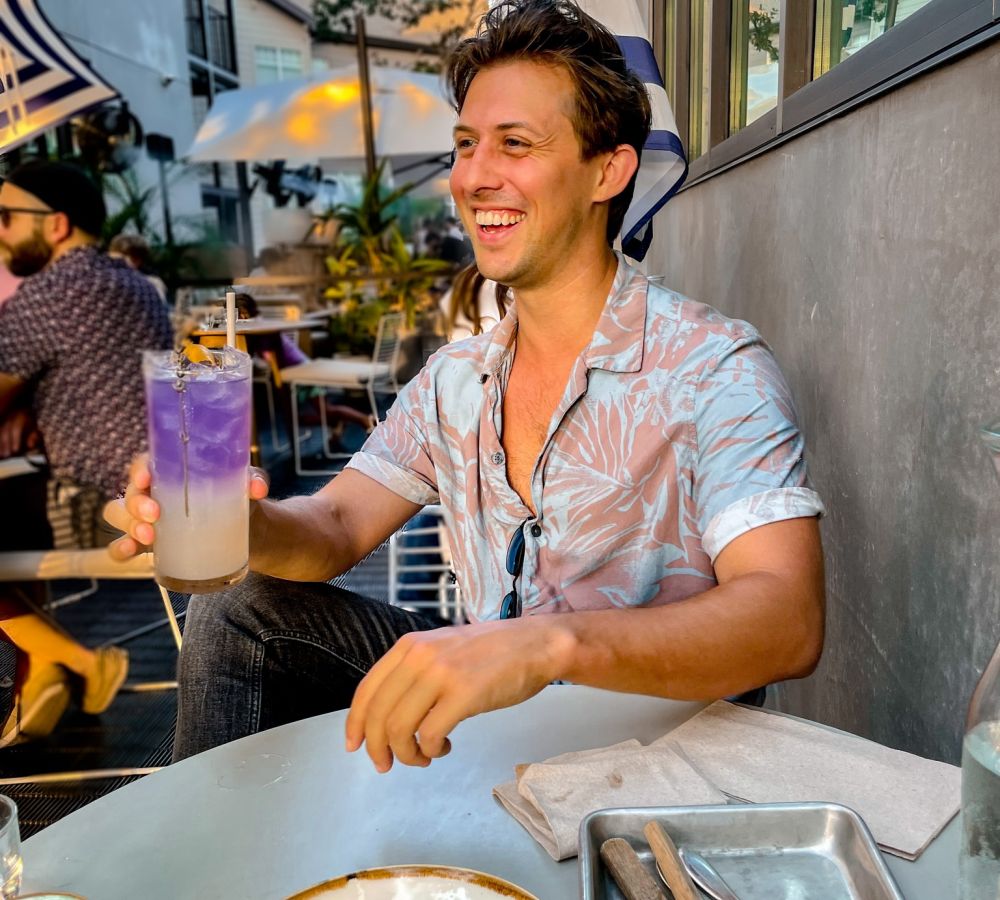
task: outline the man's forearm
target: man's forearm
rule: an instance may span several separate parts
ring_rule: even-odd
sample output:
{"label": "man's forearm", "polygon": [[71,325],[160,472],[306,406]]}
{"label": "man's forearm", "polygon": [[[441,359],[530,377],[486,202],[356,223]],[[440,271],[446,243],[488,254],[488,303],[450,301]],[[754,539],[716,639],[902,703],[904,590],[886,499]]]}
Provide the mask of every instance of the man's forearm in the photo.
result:
{"label": "man's forearm", "polygon": [[276,501],[264,500],[254,504],[251,517],[250,544],[250,568],[255,572],[293,581],[326,581],[346,571],[356,563],[351,544],[334,507],[324,503],[319,495]]}
{"label": "man's forearm", "polygon": [[772,682],[808,675],[818,662],[823,640],[822,585],[793,587],[791,596],[787,582],[772,573],[750,573],[684,601],[651,608],[582,612],[539,617],[549,621],[539,624],[559,631],[557,644],[563,649],[558,678],[580,684],[624,692],[658,695],[675,699],[714,699],[734,695]]}

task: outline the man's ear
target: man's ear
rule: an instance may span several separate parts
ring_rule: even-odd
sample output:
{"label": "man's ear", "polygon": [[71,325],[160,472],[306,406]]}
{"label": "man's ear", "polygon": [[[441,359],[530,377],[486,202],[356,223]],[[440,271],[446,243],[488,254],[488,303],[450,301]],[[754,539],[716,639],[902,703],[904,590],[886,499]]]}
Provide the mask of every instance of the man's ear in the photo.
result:
{"label": "man's ear", "polygon": [[45,236],[51,245],[55,246],[69,238],[72,234],[73,230],[73,226],[66,214],[62,212],[56,212],[46,217],[45,224]]}
{"label": "man's ear", "polygon": [[595,202],[602,202],[610,200],[624,191],[639,166],[639,159],[634,147],[628,144],[622,144],[609,153],[604,155],[600,176],[597,182],[593,198]]}

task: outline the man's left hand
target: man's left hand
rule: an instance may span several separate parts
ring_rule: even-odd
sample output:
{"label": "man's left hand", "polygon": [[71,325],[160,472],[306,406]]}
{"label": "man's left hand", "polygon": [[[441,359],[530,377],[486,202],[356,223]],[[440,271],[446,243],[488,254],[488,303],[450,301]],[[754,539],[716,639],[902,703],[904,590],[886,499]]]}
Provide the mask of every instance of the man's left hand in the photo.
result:
{"label": "man's left hand", "polygon": [[488,622],[405,634],[370,671],[357,688],[346,722],[346,747],[352,753],[365,742],[368,754],[379,772],[388,772],[395,758],[408,765],[425,766],[450,751],[449,734],[460,721],[486,711],[512,706],[535,695],[550,682],[559,678],[575,640],[554,614],[503,621]]}

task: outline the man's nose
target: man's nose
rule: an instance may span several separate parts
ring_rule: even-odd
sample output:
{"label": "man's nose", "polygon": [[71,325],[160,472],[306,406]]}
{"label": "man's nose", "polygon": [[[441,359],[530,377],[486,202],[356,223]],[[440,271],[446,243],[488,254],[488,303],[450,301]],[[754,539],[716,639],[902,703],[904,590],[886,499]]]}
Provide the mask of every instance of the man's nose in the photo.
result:
{"label": "man's nose", "polygon": [[482,191],[496,191],[503,185],[503,179],[496,155],[489,147],[479,144],[469,153],[456,159],[453,171],[453,187],[458,187],[467,195],[473,195]]}

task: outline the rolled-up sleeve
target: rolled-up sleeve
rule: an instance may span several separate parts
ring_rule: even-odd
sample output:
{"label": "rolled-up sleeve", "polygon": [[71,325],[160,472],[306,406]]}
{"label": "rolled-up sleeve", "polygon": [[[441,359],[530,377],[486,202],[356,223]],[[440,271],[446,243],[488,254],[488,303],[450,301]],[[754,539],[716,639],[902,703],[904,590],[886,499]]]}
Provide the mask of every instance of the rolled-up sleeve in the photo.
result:
{"label": "rolled-up sleeve", "polygon": [[804,440],[797,423],[791,393],[771,352],[759,338],[750,337],[732,345],[706,368],[694,388],[694,399],[697,452],[694,493],[703,546],[713,561],[728,543],[757,526],[787,519],[823,515],[824,509],[818,494],[810,488],[804,455]]}
{"label": "rolled-up sleeve", "polygon": [[430,385],[430,371],[426,368],[403,388],[384,421],[377,426],[360,451],[352,457],[346,466],[364,474],[404,499],[420,505],[430,505],[439,501],[437,478],[432,459],[428,423],[429,417],[434,415],[435,405]]}

